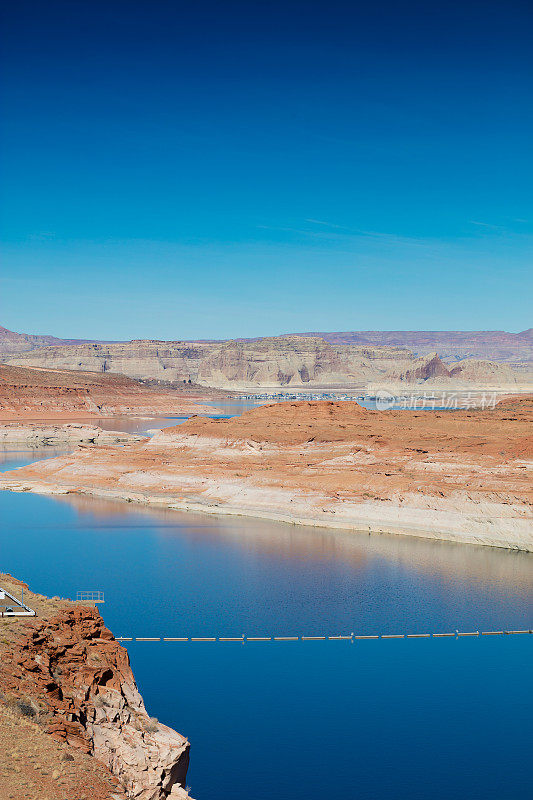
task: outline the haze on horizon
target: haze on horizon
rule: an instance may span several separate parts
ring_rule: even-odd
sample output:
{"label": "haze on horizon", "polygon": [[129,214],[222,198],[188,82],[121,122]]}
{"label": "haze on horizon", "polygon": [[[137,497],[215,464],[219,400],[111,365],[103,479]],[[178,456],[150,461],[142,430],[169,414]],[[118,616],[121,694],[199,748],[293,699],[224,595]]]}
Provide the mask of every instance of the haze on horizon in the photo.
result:
{"label": "haze on horizon", "polygon": [[0,323],[13,331],[75,338],[126,340],[137,338],[177,339],[254,337],[301,331],[395,330],[505,330],[515,333],[530,328],[533,251],[531,49],[533,10],[520,1],[383,4],[276,2],[262,5],[240,2],[192,4],[112,1],[108,3],[22,0],[2,8],[3,75]]}

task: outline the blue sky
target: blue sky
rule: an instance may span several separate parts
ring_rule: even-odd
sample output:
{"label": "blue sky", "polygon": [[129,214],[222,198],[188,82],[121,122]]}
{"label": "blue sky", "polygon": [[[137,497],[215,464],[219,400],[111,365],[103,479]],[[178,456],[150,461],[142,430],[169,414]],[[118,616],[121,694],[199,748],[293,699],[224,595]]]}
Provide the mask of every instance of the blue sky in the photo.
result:
{"label": "blue sky", "polygon": [[0,324],[18,331],[90,338],[223,338],[311,330],[404,329],[523,329],[530,326],[533,227],[531,6],[527,2],[397,3],[322,2],[198,3],[102,0],[45,3],[20,0],[2,11],[2,246]]}

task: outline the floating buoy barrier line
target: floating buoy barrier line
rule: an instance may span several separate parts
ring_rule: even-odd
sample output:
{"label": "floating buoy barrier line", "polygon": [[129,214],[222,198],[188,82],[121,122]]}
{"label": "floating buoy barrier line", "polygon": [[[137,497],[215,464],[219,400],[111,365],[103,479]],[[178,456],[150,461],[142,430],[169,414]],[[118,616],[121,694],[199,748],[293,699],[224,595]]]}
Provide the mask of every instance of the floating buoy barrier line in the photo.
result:
{"label": "floating buoy barrier line", "polygon": [[116,641],[123,642],[233,642],[246,643],[284,641],[298,642],[309,641],[357,641],[361,640],[398,639],[479,637],[484,636],[532,634],[533,629],[523,630],[471,631],[463,632],[457,630],[453,632],[423,633],[357,635],[353,633],[346,635],[316,636],[253,636],[201,637],[197,636],[193,637],[116,637]]}

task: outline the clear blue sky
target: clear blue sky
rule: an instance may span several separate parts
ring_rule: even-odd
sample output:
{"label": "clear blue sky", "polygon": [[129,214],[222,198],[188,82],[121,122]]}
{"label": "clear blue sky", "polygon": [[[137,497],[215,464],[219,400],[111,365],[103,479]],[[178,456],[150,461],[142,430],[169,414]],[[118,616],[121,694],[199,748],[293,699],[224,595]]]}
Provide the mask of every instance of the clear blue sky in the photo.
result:
{"label": "clear blue sky", "polygon": [[388,329],[522,329],[530,327],[533,224],[532,132],[533,10],[529,2],[402,2],[219,2],[89,0],[4,3],[2,26],[2,247],[0,324],[19,331],[74,337],[121,338],[215,338],[313,330]]}

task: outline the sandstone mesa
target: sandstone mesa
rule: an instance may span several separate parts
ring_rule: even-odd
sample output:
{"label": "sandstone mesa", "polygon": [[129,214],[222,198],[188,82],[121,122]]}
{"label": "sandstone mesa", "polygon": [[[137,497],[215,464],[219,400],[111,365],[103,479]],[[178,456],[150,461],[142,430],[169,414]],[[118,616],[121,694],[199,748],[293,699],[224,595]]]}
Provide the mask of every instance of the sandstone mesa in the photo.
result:
{"label": "sandstone mesa", "polygon": [[[503,362],[516,366],[530,366],[533,361],[533,328],[517,333],[503,331],[355,331],[333,332],[309,332],[286,334],[282,338],[307,337],[322,339],[331,344],[351,344],[376,347],[390,347],[411,350],[417,358],[437,351],[445,361],[473,359]],[[124,344],[124,342],[108,342],[93,340],[60,339],[52,336],[41,336],[17,333],[0,326],[0,355],[8,356],[37,349],[43,347],[88,344]]]}
{"label": "sandstone mesa", "polygon": [[531,363],[515,365],[477,358],[467,358],[445,363],[435,350],[418,356],[404,347],[388,345],[366,345],[332,342],[317,336],[281,336],[250,340],[236,340],[224,342],[201,342],[141,340],[112,343],[87,343],[37,348],[29,351],[4,355],[4,360],[11,365],[67,370],[86,370],[96,373],[117,373],[138,379],[149,378],[170,383],[192,382],[201,386],[240,390],[283,387],[294,388],[335,388],[381,386],[448,388],[457,387],[496,388],[513,386],[517,388],[533,386]]}

